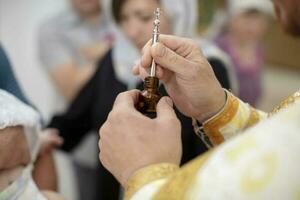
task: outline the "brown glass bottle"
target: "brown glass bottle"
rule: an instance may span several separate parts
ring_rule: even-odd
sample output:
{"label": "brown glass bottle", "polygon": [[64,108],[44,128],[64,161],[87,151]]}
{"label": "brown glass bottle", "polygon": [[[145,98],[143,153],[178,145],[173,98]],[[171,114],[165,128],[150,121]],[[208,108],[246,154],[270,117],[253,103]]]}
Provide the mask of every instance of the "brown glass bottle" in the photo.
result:
{"label": "brown glass bottle", "polygon": [[161,97],[162,97],[158,90],[159,86],[159,81],[157,77],[153,77],[149,76],[150,77],[146,77],[144,81],[144,90],[140,93],[139,98],[138,104],[137,105],[137,109],[142,113],[148,115],[149,113],[151,118],[153,115],[150,114],[156,114],[156,106]]}

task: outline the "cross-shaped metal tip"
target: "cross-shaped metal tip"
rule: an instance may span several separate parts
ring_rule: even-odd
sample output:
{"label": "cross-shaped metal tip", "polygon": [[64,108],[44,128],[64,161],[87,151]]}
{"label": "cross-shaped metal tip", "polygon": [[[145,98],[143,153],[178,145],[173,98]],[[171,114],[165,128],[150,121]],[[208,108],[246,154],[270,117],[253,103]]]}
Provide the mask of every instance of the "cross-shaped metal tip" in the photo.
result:
{"label": "cross-shaped metal tip", "polygon": [[[152,40],[152,45],[158,42],[159,33],[160,19],[159,19],[161,14],[161,10],[162,9],[158,8],[154,11],[155,18],[153,22],[154,27],[153,31]],[[150,76],[153,77],[156,75],[156,64],[153,59],[152,62],[150,74]]]}
{"label": "cross-shaped metal tip", "polygon": [[157,8],[154,12],[154,14],[157,20],[158,19],[159,19],[161,13],[161,9],[159,8]]}

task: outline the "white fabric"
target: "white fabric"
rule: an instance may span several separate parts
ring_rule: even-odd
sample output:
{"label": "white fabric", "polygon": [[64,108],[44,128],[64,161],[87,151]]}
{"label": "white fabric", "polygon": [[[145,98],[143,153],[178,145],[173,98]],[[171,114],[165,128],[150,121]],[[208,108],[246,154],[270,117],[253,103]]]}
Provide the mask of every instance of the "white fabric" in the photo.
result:
{"label": "white fabric", "polygon": [[274,14],[274,10],[272,2],[269,0],[228,0],[228,7],[229,15],[231,16],[235,16],[252,9],[254,9],[266,14],[269,15],[273,16]]}
{"label": "white fabric", "polygon": [[[129,89],[134,88],[139,80],[138,78],[132,75],[132,68],[137,60],[140,58],[140,54],[137,48],[126,38],[122,32],[114,22],[115,42],[113,50],[113,62],[116,75],[119,80],[127,85]],[[196,25],[197,21],[197,10],[198,4],[197,0],[161,0],[162,9],[166,14],[169,18],[171,22],[174,35],[189,37],[195,36]],[[111,13],[111,8],[112,0],[103,0],[102,4],[104,7],[105,15],[113,21]]]}
{"label": "white fabric", "polygon": [[252,199],[262,200],[267,199],[277,200],[286,199],[295,199],[299,198],[300,192],[299,188],[300,184],[300,175],[299,171],[300,163],[300,158],[298,154],[300,151],[300,134],[299,136],[300,125],[299,121],[300,117],[300,101],[294,105],[271,118],[263,121],[251,129],[250,129],[235,139],[221,146],[210,158],[202,169],[197,175],[196,182],[189,192],[186,199],[233,199],[241,199],[245,200]]}
{"label": "white fabric", "polygon": [[[300,149],[300,137],[299,133],[300,127],[300,100],[293,105],[270,118],[262,121],[242,134],[218,147],[211,156],[195,175],[195,180],[186,192],[184,200],[197,200],[201,199],[210,200],[263,200],[270,199],[274,200],[291,199],[299,199],[300,191],[300,175],[299,171],[300,165],[300,159],[299,155]],[[163,185],[154,181],[146,185],[134,194],[131,200],[150,200]]]}
{"label": "white fabric", "polygon": [[197,24],[198,12],[198,0],[161,0],[162,7],[164,12],[166,12],[167,15],[170,19],[172,24],[173,34],[178,36],[191,37],[195,36]]}
{"label": "white fabric", "polygon": [[111,23],[111,27],[114,33],[115,39],[112,54],[113,65],[116,76],[117,79],[126,85],[127,85],[128,89],[133,89],[138,82],[139,80],[138,78],[132,75],[132,68],[140,56],[140,54],[137,49],[133,44],[132,42],[127,39],[119,28],[112,16],[112,0],[102,0],[102,3],[104,14]]}
{"label": "white fabric", "polygon": [[152,199],[153,197],[160,188],[164,185],[167,180],[168,179],[161,179],[154,181],[146,185],[132,196],[130,200],[145,200]]}
{"label": "white fabric", "polygon": [[7,92],[3,90],[0,90],[0,129],[3,129],[10,126],[24,125],[32,127],[37,125],[38,121],[39,121],[39,117],[38,113],[28,106],[20,101],[15,97]]}
{"label": "white fabric", "polygon": [[19,196],[16,200],[47,200],[47,199],[39,190],[37,186],[33,180],[32,178],[31,178],[26,186],[26,187],[22,194],[20,195]]}
{"label": "white fabric", "polygon": [[4,129],[7,127],[16,126],[20,125],[24,127],[26,137],[32,160],[33,161],[35,160],[38,148],[38,144],[40,124],[40,117],[38,113],[33,109],[22,102],[15,97],[4,90],[0,90],[0,129]]}
{"label": "white fabric", "polygon": [[207,37],[211,39],[215,39],[224,29],[224,28],[230,19],[240,14],[248,11],[252,9],[253,9],[270,16],[274,16],[275,14],[274,8],[272,2],[269,0],[227,0],[227,9],[221,9],[217,10],[215,14],[212,22],[210,26],[206,32],[204,33]]}
{"label": "white fabric", "polygon": [[141,55],[136,47],[119,31],[117,31],[115,35],[116,36],[116,40],[112,53],[113,64],[116,75],[118,80],[127,85],[128,89],[134,89],[140,80],[138,77],[133,75],[132,72],[132,68],[140,57]]}
{"label": "white fabric", "polygon": [[0,194],[0,200],[46,200],[46,198],[39,190],[33,180],[31,174],[32,169],[32,165],[26,167],[21,176],[8,187],[3,191]]}
{"label": "white fabric", "polygon": [[[197,11],[198,5],[198,0],[161,0],[162,5],[162,9],[170,19],[172,24],[173,34],[179,36],[195,38],[195,41],[199,44],[199,47],[203,50],[206,57],[209,58],[213,57],[219,59],[224,63],[226,68],[227,68],[233,92],[236,93],[238,90],[238,86],[235,74],[233,73],[230,61],[227,57],[225,53],[211,43],[207,41],[199,39],[194,37],[197,25],[197,21],[198,15]],[[116,40],[113,51],[113,63],[115,72],[118,79],[119,80],[128,86],[128,90],[134,88],[139,81],[139,79],[132,75],[132,68],[137,61],[140,57],[140,53],[137,49],[124,35],[121,30],[117,28],[117,25],[114,25],[114,30],[116,33]],[[110,11],[111,11],[111,0],[103,0],[103,5],[106,9],[107,13],[108,18],[112,18]]]}
{"label": "white fabric", "polygon": [[34,110],[19,100],[15,97],[3,90],[0,90],[0,129],[4,129],[8,127],[19,126],[19,125],[24,127],[26,137],[28,145],[29,150],[31,155],[31,159],[30,163],[26,166],[20,178],[14,182],[0,194],[0,200],[13,199],[19,200],[24,199],[43,200],[45,199],[40,193],[35,185],[31,176],[32,168],[38,152],[39,146],[40,120],[39,114]]}
{"label": "white fabric", "polygon": [[[198,0],[160,0],[162,7],[162,11],[165,12],[171,21],[172,24],[173,34],[180,36],[191,37],[195,35],[197,25],[198,13],[197,8],[198,10]],[[104,9],[103,10],[105,15],[108,19],[110,22],[114,22],[111,12],[112,12],[112,0],[102,0],[101,2]]]}

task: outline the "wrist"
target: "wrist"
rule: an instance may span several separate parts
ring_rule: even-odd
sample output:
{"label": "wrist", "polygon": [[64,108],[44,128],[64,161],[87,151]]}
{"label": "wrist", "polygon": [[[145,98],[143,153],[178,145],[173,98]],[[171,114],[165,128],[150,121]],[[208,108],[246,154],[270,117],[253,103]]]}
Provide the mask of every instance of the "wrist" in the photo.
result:
{"label": "wrist", "polygon": [[206,121],[214,116],[220,112],[224,107],[226,103],[227,97],[227,92],[222,88],[218,93],[213,96],[209,102],[209,103],[206,107],[206,111],[205,111],[201,113],[204,113],[197,117],[196,118],[198,122],[202,123]]}
{"label": "wrist", "polygon": [[131,176],[129,178],[126,182],[125,186],[125,199],[128,199],[136,192],[141,188],[146,185],[152,182],[157,180],[166,178],[170,176],[179,169],[179,166],[175,164],[171,163],[157,163],[159,164],[155,164],[144,167],[138,170]]}
{"label": "wrist", "polygon": [[[241,103],[233,94],[226,90],[224,90],[226,93],[226,102],[222,109],[217,113],[208,119],[202,122],[202,125],[199,125],[198,119],[193,119],[193,124],[195,132],[207,146],[209,148],[213,147],[220,144],[225,141],[225,137],[227,139],[231,137],[235,131],[233,131],[237,124],[241,125],[246,123],[241,123],[241,119],[239,123],[231,122],[233,120],[237,117],[237,113]],[[243,114],[248,116],[247,112],[243,111]],[[256,119],[255,114],[253,119]],[[229,125],[229,129],[224,127],[228,127]]]}

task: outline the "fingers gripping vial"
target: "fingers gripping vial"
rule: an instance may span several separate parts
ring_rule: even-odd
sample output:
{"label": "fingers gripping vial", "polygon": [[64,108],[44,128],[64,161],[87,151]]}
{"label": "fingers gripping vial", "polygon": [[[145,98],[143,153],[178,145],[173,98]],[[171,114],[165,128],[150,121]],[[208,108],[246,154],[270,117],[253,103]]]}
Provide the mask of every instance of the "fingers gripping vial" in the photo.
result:
{"label": "fingers gripping vial", "polygon": [[[138,110],[143,113],[150,116],[156,113],[156,106],[161,97],[161,96],[158,90],[159,86],[159,81],[157,77],[156,76],[156,64],[154,60],[152,60],[151,70],[150,72],[150,76],[146,77],[144,81],[144,90],[140,93],[139,100],[137,107]],[[152,45],[158,42],[159,34],[160,19],[159,19],[161,12],[159,8],[158,7],[154,13],[155,17],[153,24],[154,26],[152,38]]]}

